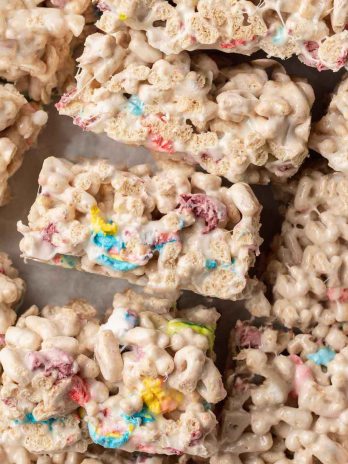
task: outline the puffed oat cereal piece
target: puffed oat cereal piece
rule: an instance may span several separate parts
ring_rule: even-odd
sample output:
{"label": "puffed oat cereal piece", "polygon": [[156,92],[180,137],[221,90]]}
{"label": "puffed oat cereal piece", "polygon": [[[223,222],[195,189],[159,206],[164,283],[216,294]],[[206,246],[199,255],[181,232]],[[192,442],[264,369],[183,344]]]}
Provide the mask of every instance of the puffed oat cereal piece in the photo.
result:
{"label": "puffed oat cereal piece", "polygon": [[15,311],[16,307],[20,302],[23,296],[25,289],[25,283],[20,277],[19,279],[17,270],[12,266],[12,262],[6,253],[0,252],[0,349],[4,344],[4,335],[9,326],[13,325],[16,319],[16,315]]}
{"label": "puffed oat cereal piece", "polygon": [[166,56],[149,45],[143,32],[125,28],[115,28],[115,15],[106,11],[97,24],[101,32],[90,35],[86,40],[83,54],[79,59],[80,69],[76,77],[77,86],[64,95],[56,106],[60,114],[71,116],[74,123],[83,129],[97,133],[106,133],[110,138],[129,145],[144,146],[168,158],[183,159],[187,162],[200,165],[209,173],[225,177],[234,183],[244,180],[250,183],[268,183],[270,176],[284,179],[294,174],[308,154],[308,141],[314,95],[312,87],[303,80],[296,78],[291,79],[280,64],[272,60],[259,60],[225,69],[218,69],[217,64],[205,54],[200,53],[190,56],[187,52]]}
{"label": "puffed oat cereal piece", "polygon": [[329,164],[334,170],[348,173],[348,83],[348,76],[346,75],[338,86],[331,100],[327,113],[320,121],[313,125],[309,143],[311,148],[323,156],[328,159]]}
{"label": "puffed oat cereal piece", "polygon": [[112,13],[115,18],[113,22],[116,29],[128,26],[134,30],[144,32],[149,44],[167,55],[200,49],[214,49],[229,53],[236,53],[248,55],[262,49],[270,56],[285,59],[297,54],[302,62],[319,70],[329,69],[336,71],[343,67],[347,67],[348,51],[348,34],[346,30],[348,22],[348,4],[343,0],[231,0],[178,0],[170,3],[165,0],[94,0],[101,12]]}
{"label": "puffed oat cereal piece", "polygon": [[101,325],[95,344],[95,357],[103,377],[109,386],[110,396],[92,406],[86,405],[86,419],[91,438],[96,443],[106,448],[116,448],[132,452],[139,451],[154,454],[180,455],[186,453],[196,456],[207,457],[216,452],[216,420],[212,407],[226,396],[219,370],[215,367],[213,351],[215,327],[220,314],[214,309],[200,306],[175,312],[174,301],[138,294],[130,290],[122,294],[115,294],[113,309],[105,324]]}
{"label": "puffed oat cereal piece", "polygon": [[320,331],[336,322],[348,322],[348,276],[346,263],[348,258],[348,253],[346,243],[348,235],[348,176],[342,173],[325,174],[319,171],[308,171],[299,181],[295,195],[286,212],[280,235],[275,238],[264,279],[265,283],[274,291],[271,305],[261,293],[255,295],[254,300],[246,304],[254,315],[274,316],[288,328],[299,328],[304,331],[317,326]]}
{"label": "puffed oat cereal piece", "polygon": [[153,173],[148,165],[135,166],[126,171],[121,171],[105,160],[86,160],[76,165],[66,160],[50,157],[45,160],[39,178],[40,191],[28,217],[28,227],[18,222],[18,229],[24,236],[20,244],[23,257],[40,261],[118,278],[124,278],[149,290],[164,294],[174,294],[181,289],[188,289],[200,294],[234,300],[243,298],[254,282],[248,276],[249,269],[253,265],[262,240],[259,235],[261,207],[249,186],[240,182],[228,188],[221,186],[221,179],[213,175],[195,172],[192,167],[170,161],[159,163],[157,172]]}
{"label": "puffed oat cereal piece", "polygon": [[222,416],[220,454],[212,459],[211,464],[269,464],[315,464],[343,464],[348,463],[347,428],[348,400],[346,385],[348,361],[348,324],[336,324],[321,333],[298,334],[282,329],[276,329],[269,325],[257,328],[248,322],[239,322],[231,335],[231,349],[226,379],[228,394]]}
{"label": "puffed oat cereal piece", "polygon": [[41,6],[39,1],[0,0],[0,78],[10,82],[15,82],[18,89],[28,94],[31,99],[45,103],[49,102],[54,89],[62,90],[66,81],[74,72],[74,62],[71,56],[70,44],[74,36],[79,36],[83,29],[85,21],[83,16],[74,12],[79,10],[78,5],[84,3],[78,0],[73,2],[61,0],[54,0],[53,4],[62,8],[52,8]]}
{"label": "puffed oat cereal piece", "polygon": [[22,163],[24,153],[34,144],[40,131],[47,121],[47,113],[40,109],[36,103],[29,103],[24,96],[20,94],[12,84],[0,84],[0,206],[3,206],[8,200],[10,195],[8,187],[8,179],[18,170]]}
{"label": "puffed oat cereal piece", "polygon": [[96,379],[101,371],[92,356],[99,327],[95,309],[84,301],[76,300],[64,306],[46,306],[40,311],[36,306],[32,306],[18,319],[17,323],[6,330],[4,346],[0,352],[0,363],[3,370],[0,389],[0,443],[9,446],[20,446],[33,453],[53,453],[65,451],[85,451],[89,442],[87,430],[79,411],[80,407],[86,407],[104,399],[108,396],[107,386]]}

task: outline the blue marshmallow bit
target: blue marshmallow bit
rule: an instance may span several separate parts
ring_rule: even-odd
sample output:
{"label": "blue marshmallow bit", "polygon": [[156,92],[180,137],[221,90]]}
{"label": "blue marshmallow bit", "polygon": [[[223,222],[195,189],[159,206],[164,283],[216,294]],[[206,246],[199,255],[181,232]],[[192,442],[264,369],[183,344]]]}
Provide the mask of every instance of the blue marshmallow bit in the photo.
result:
{"label": "blue marshmallow bit", "polygon": [[119,237],[112,235],[105,235],[104,233],[100,232],[98,233],[97,233],[92,236],[92,240],[95,245],[106,250],[109,250],[114,247],[119,250],[127,248],[124,242]]}
{"label": "blue marshmallow bit", "polygon": [[128,322],[131,327],[136,327],[139,323],[139,317],[134,313],[129,310],[128,309],[125,313],[125,318]]}
{"label": "blue marshmallow bit", "polygon": [[136,116],[140,116],[143,114],[144,110],[144,103],[140,100],[138,96],[134,95],[130,97],[128,101],[128,108],[131,113]]}
{"label": "blue marshmallow bit", "polygon": [[315,353],[314,353],[307,355],[307,358],[312,361],[318,365],[328,366],[326,365],[330,363],[329,362],[333,360],[336,354],[330,347],[324,347],[320,349]]}
{"label": "blue marshmallow bit", "polygon": [[97,261],[100,265],[108,266],[114,270],[123,272],[127,272],[135,269],[139,267],[139,265],[125,261],[123,261],[113,258],[111,258],[105,255],[100,255]]}
{"label": "blue marshmallow bit", "polygon": [[287,36],[287,32],[285,28],[282,26],[280,26],[275,33],[272,38],[272,43],[276,45],[283,45],[286,41]]}
{"label": "blue marshmallow bit", "polygon": [[27,413],[22,420],[18,419],[15,419],[14,422],[16,425],[31,424],[38,424],[47,425],[50,431],[52,431],[53,425],[53,424],[59,420],[62,421],[65,419],[61,418],[50,418],[46,420],[36,420],[33,414],[31,413]]}
{"label": "blue marshmallow bit", "polygon": [[145,424],[150,423],[155,421],[155,417],[153,415],[148,409],[147,407],[143,407],[142,410],[131,415],[127,415],[123,414],[122,416],[125,420],[133,425],[138,427]]}
{"label": "blue marshmallow bit", "polygon": [[111,449],[115,449],[119,448],[129,441],[130,433],[126,432],[118,436],[114,435],[102,435],[98,434],[94,427],[88,422],[88,428],[89,434],[93,442],[105,448]]}
{"label": "blue marshmallow bit", "polygon": [[217,262],[216,260],[208,259],[207,259],[205,263],[205,266],[208,270],[212,270],[216,268],[217,266]]}

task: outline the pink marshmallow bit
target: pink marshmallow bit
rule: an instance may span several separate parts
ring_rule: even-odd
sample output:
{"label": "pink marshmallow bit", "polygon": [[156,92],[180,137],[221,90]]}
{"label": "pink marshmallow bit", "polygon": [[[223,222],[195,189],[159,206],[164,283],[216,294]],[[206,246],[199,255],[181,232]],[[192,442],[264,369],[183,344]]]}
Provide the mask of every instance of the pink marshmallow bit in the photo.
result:
{"label": "pink marshmallow bit", "polygon": [[313,379],[312,373],[310,368],[304,364],[302,360],[298,355],[293,354],[289,356],[291,360],[295,365],[295,375],[293,385],[293,393],[297,396],[298,396],[301,389],[304,383],[305,383],[309,380]]}
{"label": "pink marshmallow bit", "polygon": [[77,368],[74,364],[74,359],[70,355],[59,349],[53,348],[53,349],[31,352],[27,354],[27,361],[31,370],[34,371],[42,368],[46,376],[49,376],[52,372],[57,376],[57,380],[59,380],[73,376],[77,372]]}
{"label": "pink marshmallow bit", "polygon": [[242,39],[233,39],[232,41],[220,43],[220,47],[224,49],[232,49],[242,45],[242,46],[246,44],[246,40]]}
{"label": "pink marshmallow bit", "polygon": [[54,224],[52,223],[49,224],[43,229],[41,233],[42,233],[42,239],[43,241],[47,241],[48,243],[52,244],[52,238],[54,234],[58,232]]}
{"label": "pink marshmallow bit", "polygon": [[327,289],[327,296],[330,301],[339,301],[340,303],[344,303],[348,302],[348,289],[346,288],[341,288],[337,287],[335,288],[331,288]]}
{"label": "pink marshmallow bit", "polygon": [[91,116],[85,119],[84,119],[79,116],[75,116],[73,119],[73,124],[77,125],[82,128],[83,131],[88,131],[90,130],[89,126],[98,120],[100,118],[97,116]]}
{"label": "pink marshmallow bit", "polygon": [[237,345],[241,348],[247,348],[245,347],[254,348],[258,348],[261,343],[261,334],[259,330],[255,327],[246,325],[239,321],[238,321],[235,329],[236,333],[236,341]]}
{"label": "pink marshmallow bit", "polygon": [[107,11],[111,11],[111,10],[107,4],[106,5],[104,1],[99,1],[97,5],[97,7],[99,10],[99,11],[103,12]]}
{"label": "pink marshmallow bit", "polygon": [[185,209],[191,211],[196,217],[201,218],[205,221],[206,226],[202,233],[206,234],[217,227],[220,221],[225,221],[227,216],[226,206],[218,200],[214,198],[208,196],[204,194],[181,194],[179,202],[179,210],[181,211]]}
{"label": "pink marshmallow bit", "polygon": [[91,397],[88,386],[87,382],[79,376],[76,375],[72,377],[72,387],[69,393],[69,396],[71,400],[72,400],[81,406],[83,406],[90,401]]}
{"label": "pink marshmallow bit", "polygon": [[77,89],[75,86],[73,89],[63,94],[61,98],[58,103],[55,104],[56,109],[59,110],[63,109],[72,99],[77,90]]}

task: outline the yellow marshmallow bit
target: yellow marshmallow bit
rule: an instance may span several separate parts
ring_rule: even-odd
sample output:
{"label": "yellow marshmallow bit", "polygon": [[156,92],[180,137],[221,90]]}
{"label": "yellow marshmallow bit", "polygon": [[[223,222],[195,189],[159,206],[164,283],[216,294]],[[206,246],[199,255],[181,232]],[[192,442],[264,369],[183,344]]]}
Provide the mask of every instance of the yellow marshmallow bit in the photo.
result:
{"label": "yellow marshmallow bit", "polygon": [[91,222],[93,229],[95,233],[101,232],[105,234],[113,235],[117,233],[118,229],[117,225],[114,223],[108,223],[101,217],[101,213],[99,209],[95,204],[91,209],[90,212]]}
{"label": "yellow marshmallow bit", "polygon": [[125,13],[120,13],[119,16],[118,15],[120,21],[124,21],[127,20],[128,17],[127,16]]}
{"label": "yellow marshmallow bit", "polygon": [[151,413],[158,414],[169,412],[175,410],[180,402],[182,401],[182,394],[178,391],[174,389],[163,386],[163,380],[159,378],[144,377],[143,384],[144,388],[141,393],[143,402],[144,402]]}

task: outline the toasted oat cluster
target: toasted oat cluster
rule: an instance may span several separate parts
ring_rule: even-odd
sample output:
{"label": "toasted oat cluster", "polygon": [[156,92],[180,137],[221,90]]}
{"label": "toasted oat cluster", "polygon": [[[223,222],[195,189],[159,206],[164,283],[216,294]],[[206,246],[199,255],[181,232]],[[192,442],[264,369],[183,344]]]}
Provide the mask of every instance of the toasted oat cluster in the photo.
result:
{"label": "toasted oat cluster", "polygon": [[86,160],[76,165],[66,160],[50,157],[45,160],[39,178],[40,191],[28,217],[28,227],[18,222],[18,230],[25,236],[19,244],[24,257],[49,263],[114,277],[122,277],[151,291],[166,295],[175,293],[180,289],[188,289],[200,294],[234,300],[242,298],[254,282],[248,277],[248,271],[253,264],[262,241],[259,236],[261,207],[249,186],[240,182],[228,188],[221,186],[221,179],[213,175],[196,172],[190,166],[169,161],[159,163],[157,172],[152,172],[149,165],[137,165],[123,172],[104,160]]}
{"label": "toasted oat cluster", "polygon": [[312,334],[296,334],[268,326],[258,328],[246,322],[238,322],[231,338],[231,351],[226,381],[228,394],[222,416],[221,441],[220,455],[215,456],[212,460],[212,464],[285,464],[289,463],[304,464],[344,464],[348,462],[347,427],[348,400],[346,387],[348,367],[348,324],[334,324],[326,333],[318,337]]}
{"label": "toasted oat cluster", "polygon": [[171,2],[164,0],[95,0],[100,11],[113,13],[115,26],[119,28],[128,26],[135,30],[145,32],[150,45],[168,55],[200,49],[215,49],[225,52],[249,55],[259,50],[264,50],[268,55],[285,59],[295,54],[307,65],[315,67],[319,70],[331,69],[335,71],[347,66],[348,52],[348,4],[343,0],[262,0],[175,0]]}
{"label": "toasted oat cluster", "polygon": [[10,326],[16,321],[16,315],[15,311],[16,307],[20,302],[24,293],[25,287],[24,281],[18,277],[18,272],[12,265],[12,263],[8,256],[4,253],[0,251],[0,349],[3,345],[4,341],[4,334],[9,326]]}
{"label": "toasted oat cluster", "polygon": [[77,300],[65,306],[46,306],[40,311],[36,306],[32,306],[20,317],[15,325],[9,327],[5,332],[3,348],[0,352],[0,363],[3,370],[0,389],[0,443],[10,446],[20,446],[33,453],[51,453],[67,451],[85,451],[89,442],[87,430],[78,410],[88,404],[104,400],[108,395],[108,389],[103,382],[96,380],[101,371],[93,357],[94,345],[100,324],[96,318],[96,310],[85,302]]}
{"label": "toasted oat cluster", "polygon": [[54,89],[62,90],[66,81],[74,72],[74,62],[71,57],[70,44],[73,38],[81,34],[85,21],[81,14],[84,8],[88,6],[90,0],[52,0],[52,8],[47,7],[37,0],[0,0],[0,78],[10,82],[15,82],[18,89],[22,92],[26,92],[31,99],[48,103]]}
{"label": "toasted oat cluster", "polygon": [[86,40],[83,54],[79,59],[80,69],[76,77],[76,86],[63,96],[56,106],[60,114],[72,116],[74,123],[84,130],[106,134],[113,139],[126,144],[146,147],[158,153],[162,153],[165,158],[182,159],[192,164],[198,164],[210,173],[225,177],[233,182],[244,180],[250,183],[267,183],[271,175],[277,178],[287,178],[294,174],[308,154],[308,141],[311,119],[311,109],[314,99],[313,90],[309,84],[298,78],[291,79],[280,64],[272,60],[259,60],[232,67],[219,69],[214,61],[202,52],[191,56],[186,52],[175,55],[165,55],[149,45],[144,32],[115,26],[115,15],[107,11],[96,24],[102,32],[90,35]]}
{"label": "toasted oat cluster", "polygon": [[154,454],[180,455],[186,453],[196,456],[207,457],[216,452],[215,431],[217,422],[212,407],[226,396],[219,371],[215,368],[213,349],[215,328],[219,315],[214,308],[207,309],[201,306],[174,312],[173,301],[142,295],[129,291],[123,294],[115,294],[113,309],[105,324],[101,325],[95,341],[95,357],[103,377],[109,386],[110,394],[105,400],[86,405],[86,419],[90,436],[94,443],[110,449],[117,448],[132,452],[139,451]]}
{"label": "toasted oat cluster", "polygon": [[253,314],[265,316],[273,315],[287,327],[291,328],[295,327],[305,331],[314,326],[318,335],[336,322],[348,322],[348,276],[346,263],[348,258],[347,248],[348,232],[348,177],[342,173],[333,173],[327,174],[313,170],[300,178],[294,198],[287,210],[280,235],[275,238],[264,281],[273,288],[273,305],[269,304],[262,295],[255,296],[253,303],[246,303]]}
{"label": "toasted oat cluster", "polygon": [[329,164],[334,170],[348,173],[348,150],[347,146],[348,142],[348,77],[345,76],[335,92],[330,103],[327,113],[322,119],[313,126],[309,143],[311,148],[323,156],[328,159]]}
{"label": "toasted oat cluster", "polygon": [[8,178],[14,174],[21,165],[23,159],[23,155],[35,141],[40,131],[47,121],[47,114],[34,103],[29,103],[24,96],[20,94],[12,84],[0,84],[0,206],[4,205],[9,199]]}

